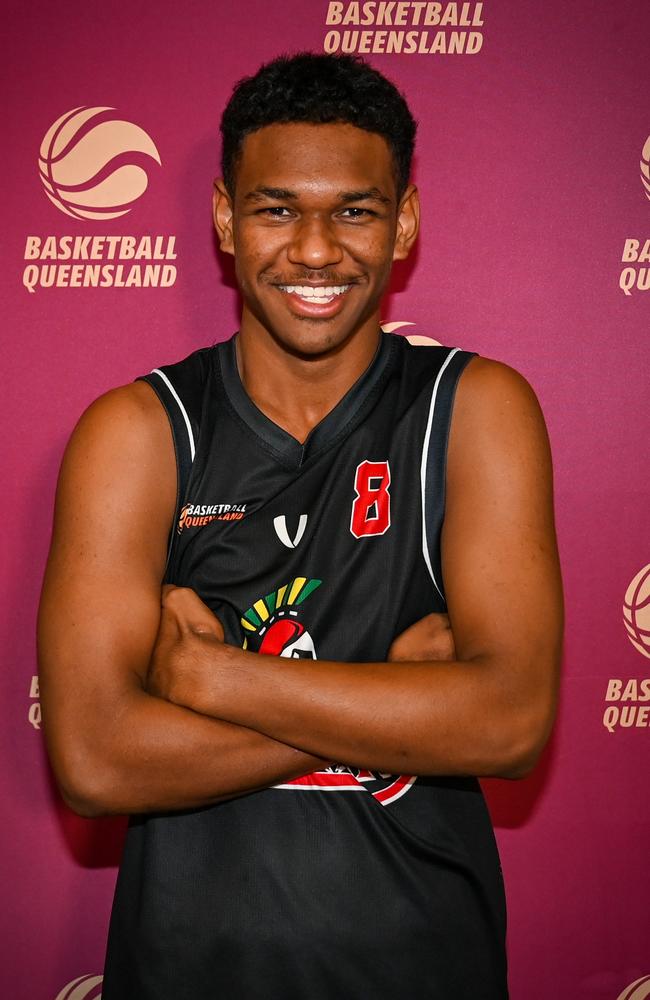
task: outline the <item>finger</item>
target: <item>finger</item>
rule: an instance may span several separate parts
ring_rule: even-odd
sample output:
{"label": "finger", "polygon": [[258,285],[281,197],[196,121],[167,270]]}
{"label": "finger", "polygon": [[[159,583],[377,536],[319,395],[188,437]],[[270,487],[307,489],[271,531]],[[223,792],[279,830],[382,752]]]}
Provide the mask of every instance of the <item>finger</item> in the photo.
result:
{"label": "finger", "polygon": [[212,626],[208,628],[203,625],[195,626],[191,626],[191,630],[195,635],[206,636],[216,639],[223,643],[225,635],[223,627],[219,619],[215,617]]}

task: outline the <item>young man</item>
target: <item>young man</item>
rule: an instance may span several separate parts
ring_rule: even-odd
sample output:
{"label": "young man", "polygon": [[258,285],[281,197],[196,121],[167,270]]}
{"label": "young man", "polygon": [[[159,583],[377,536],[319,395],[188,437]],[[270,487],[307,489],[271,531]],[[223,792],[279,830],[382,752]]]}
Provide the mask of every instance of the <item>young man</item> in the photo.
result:
{"label": "young man", "polygon": [[394,260],[407,257],[418,230],[418,197],[408,175],[416,126],[400,93],[374,70],[353,58],[305,55],[275,61],[237,87],[223,117],[223,178],[215,187],[215,222],[223,252],[233,254],[242,298],[242,323],[236,337],[105,396],[90,408],[75,431],[64,460],[40,620],[41,680],[49,749],[64,797],[80,814],[133,813],[113,911],[103,996],[108,1000],[293,1000],[507,997],[502,886],[493,835],[475,775],[521,776],[531,768],[548,735],[554,710],[561,631],[561,593],[553,525],[550,460],[542,417],[530,387],[508,367],[445,348],[416,348],[379,330],[380,303]]}

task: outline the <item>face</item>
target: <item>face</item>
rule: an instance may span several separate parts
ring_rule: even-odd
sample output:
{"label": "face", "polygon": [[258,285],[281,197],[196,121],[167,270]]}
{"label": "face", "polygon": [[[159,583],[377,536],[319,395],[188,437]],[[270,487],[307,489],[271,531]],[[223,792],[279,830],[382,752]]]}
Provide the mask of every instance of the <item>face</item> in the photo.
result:
{"label": "face", "polygon": [[232,199],[220,181],[215,190],[215,221],[223,250],[234,255],[237,278],[243,299],[242,329],[269,335],[292,353],[310,356],[331,352],[359,332],[376,337],[381,296],[387,285],[393,260],[406,257],[417,235],[418,217],[417,191],[411,185],[398,202],[391,152],[384,138],[347,124],[316,125],[295,123],[270,125],[246,137],[236,175],[236,189]]}

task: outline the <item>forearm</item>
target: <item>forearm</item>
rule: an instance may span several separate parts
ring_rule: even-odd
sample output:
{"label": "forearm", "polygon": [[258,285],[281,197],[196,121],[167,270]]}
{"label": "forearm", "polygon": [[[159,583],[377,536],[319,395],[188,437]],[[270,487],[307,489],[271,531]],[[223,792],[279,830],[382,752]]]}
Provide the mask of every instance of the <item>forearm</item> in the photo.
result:
{"label": "forearm", "polygon": [[[546,738],[553,714],[554,692],[542,679],[538,691],[531,688],[529,664],[505,664],[496,657],[479,657],[467,662],[374,663],[352,664],[322,661],[282,660],[229,649],[217,651],[218,663],[213,690],[203,685],[194,705],[197,711],[216,715],[328,759],[391,773],[503,775],[512,777],[529,769]],[[538,672],[541,679],[552,674],[545,662]],[[227,672],[228,684],[220,683],[221,671]],[[528,681],[517,684],[517,672]]]}
{"label": "forearm", "polygon": [[[208,718],[140,691],[134,691],[123,697],[113,712],[98,710],[95,718],[76,722],[65,727],[71,736],[50,739],[52,759],[65,800],[76,811],[85,815],[132,813],[173,810],[203,806],[297,777],[325,765],[322,760],[253,730],[231,723]],[[44,707],[45,730],[48,736],[48,706],[46,701]]]}

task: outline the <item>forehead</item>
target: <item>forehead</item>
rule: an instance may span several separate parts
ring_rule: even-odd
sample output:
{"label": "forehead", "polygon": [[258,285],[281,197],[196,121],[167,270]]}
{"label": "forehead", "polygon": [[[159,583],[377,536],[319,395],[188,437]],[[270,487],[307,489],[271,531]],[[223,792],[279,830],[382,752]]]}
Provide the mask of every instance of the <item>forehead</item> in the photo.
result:
{"label": "forehead", "polygon": [[395,181],[392,155],[387,141],[381,136],[344,123],[319,124],[293,123],[276,123],[258,130],[245,138],[237,168],[237,193],[243,194],[262,186],[298,190],[313,187],[330,187],[338,191],[363,190],[375,187],[388,196],[395,197]]}

